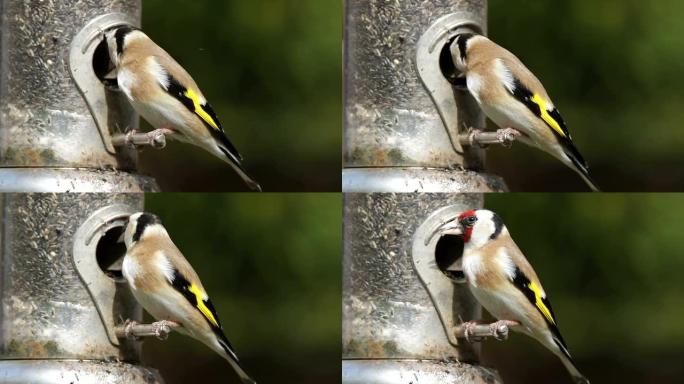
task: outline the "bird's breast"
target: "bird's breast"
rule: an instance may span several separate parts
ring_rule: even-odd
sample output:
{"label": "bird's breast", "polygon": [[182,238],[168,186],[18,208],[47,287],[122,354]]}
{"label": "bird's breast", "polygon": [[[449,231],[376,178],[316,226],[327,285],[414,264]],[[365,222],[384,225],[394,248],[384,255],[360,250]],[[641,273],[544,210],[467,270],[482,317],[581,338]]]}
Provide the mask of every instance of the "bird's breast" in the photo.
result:
{"label": "bird's breast", "polygon": [[470,284],[477,287],[478,283],[478,278],[484,267],[483,262],[482,255],[477,252],[468,252],[463,255],[462,265],[463,271],[466,278]]}

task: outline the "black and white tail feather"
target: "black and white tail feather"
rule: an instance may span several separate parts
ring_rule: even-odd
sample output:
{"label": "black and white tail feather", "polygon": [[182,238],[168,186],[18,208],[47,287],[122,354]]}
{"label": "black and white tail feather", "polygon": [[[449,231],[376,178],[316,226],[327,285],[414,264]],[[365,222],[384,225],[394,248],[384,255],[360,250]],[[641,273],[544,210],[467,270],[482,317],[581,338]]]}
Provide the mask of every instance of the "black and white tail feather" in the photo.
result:
{"label": "black and white tail feather", "polygon": [[219,345],[223,348],[225,355],[221,355],[229,362],[240,378],[243,384],[257,384],[244,370],[241,365],[238,358],[229,342],[225,336],[222,331],[218,330],[218,332],[216,332]]}

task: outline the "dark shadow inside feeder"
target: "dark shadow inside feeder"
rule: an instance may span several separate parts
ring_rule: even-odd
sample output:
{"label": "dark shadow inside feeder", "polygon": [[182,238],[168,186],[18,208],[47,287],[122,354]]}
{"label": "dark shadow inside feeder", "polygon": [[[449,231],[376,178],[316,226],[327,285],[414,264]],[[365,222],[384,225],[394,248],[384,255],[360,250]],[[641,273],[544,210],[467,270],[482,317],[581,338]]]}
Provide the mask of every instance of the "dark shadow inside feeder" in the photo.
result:
{"label": "dark shadow inside feeder", "polygon": [[122,264],[126,251],[125,243],[121,240],[125,227],[115,227],[109,230],[99,239],[96,249],[96,256],[99,267],[109,277],[117,281],[123,281],[122,268]]}
{"label": "dark shadow inside feeder", "polygon": [[456,282],[463,282],[465,279],[461,264],[464,245],[462,236],[450,235],[444,235],[438,241],[435,250],[435,260],[438,267],[446,276]]}
{"label": "dark shadow inside feeder", "polygon": [[94,72],[98,79],[103,82],[104,85],[111,89],[118,89],[116,78],[112,74],[115,67],[111,59],[106,39],[103,38],[94,51],[92,64]]}
{"label": "dark shadow inside feeder", "polygon": [[440,69],[444,77],[455,87],[462,90],[466,89],[467,85],[466,84],[465,78],[462,73],[457,70],[451,52],[451,46],[457,36],[453,36],[442,48],[439,59]]}

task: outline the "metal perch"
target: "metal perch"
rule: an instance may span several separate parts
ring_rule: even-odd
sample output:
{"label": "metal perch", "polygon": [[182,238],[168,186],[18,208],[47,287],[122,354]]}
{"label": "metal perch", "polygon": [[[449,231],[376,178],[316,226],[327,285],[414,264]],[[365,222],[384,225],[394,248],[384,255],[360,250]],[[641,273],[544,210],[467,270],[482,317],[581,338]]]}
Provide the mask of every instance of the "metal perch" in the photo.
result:
{"label": "metal perch", "polygon": [[166,136],[167,130],[163,129],[157,129],[149,132],[138,133],[134,131],[122,134],[116,134],[112,136],[112,144],[117,147],[126,146],[130,146],[135,148],[139,147],[148,146],[158,149],[163,149],[166,145]]}
{"label": "metal perch", "polygon": [[470,129],[468,133],[459,135],[459,140],[462,146],[478,146],[483,147],[494,144],[499,144],[509,148],[516,140],[516,139],[522,135],[519,131],[512,128],[506,128],[491,132],[487,132],[475,129]]}
{"label": "metal perch", "polygon": [[170,321],[164,320],[148,324],[141,324],[131,320],[127,320],[125,323],[116,327],[116,335],[120,338],[125,338],[140,339],[146,337],[155,337],[161,340],[167,339],[172,330],[180,327],[180,324]]}
{"label": "metal perch", "polygon": [[488,337],[492,337],[499,341],[507,340],[510,327],[519,325],[519,323],[515,321],[505,320],[501,320],[494,323],[488,324],[479,324],[472,322],[468,322],[454,328],[453,331],[457,338],[465,338],[469,341],[473,342],[480,341]]}

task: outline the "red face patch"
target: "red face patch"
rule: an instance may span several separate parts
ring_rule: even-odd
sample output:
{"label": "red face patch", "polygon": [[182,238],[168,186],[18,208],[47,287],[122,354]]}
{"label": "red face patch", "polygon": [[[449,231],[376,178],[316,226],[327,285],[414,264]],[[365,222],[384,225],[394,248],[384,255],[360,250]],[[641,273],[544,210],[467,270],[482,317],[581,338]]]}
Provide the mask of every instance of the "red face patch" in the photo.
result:
{"label": "red face patch", "polygon": [[473,229],[472,227],[466,227],[464,231],[463,238],[464,243],[468,243],[469,242],[472,235]]}
{"label": "red face patch", "polygon": [[472,210],[464,212],[458,217],[458,221],[460,221],[466,218],[471,216],[475,216],[476,214],[476,210]]}
{"label": "red face patch", "polygon": [[[463,225],[463,237],[464,243],[468,243],[470,240],[472,235],[473,229],[471,226],[467,226]],[[476,210],[472,210],[464,212],[458,217],[458,221],[461,222],[469,217],[476,216]]]}

